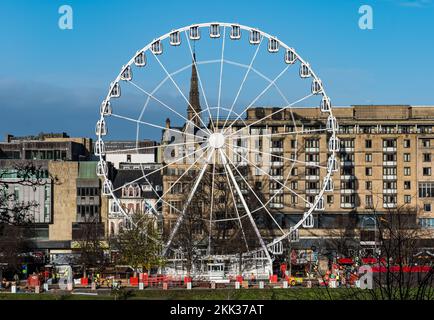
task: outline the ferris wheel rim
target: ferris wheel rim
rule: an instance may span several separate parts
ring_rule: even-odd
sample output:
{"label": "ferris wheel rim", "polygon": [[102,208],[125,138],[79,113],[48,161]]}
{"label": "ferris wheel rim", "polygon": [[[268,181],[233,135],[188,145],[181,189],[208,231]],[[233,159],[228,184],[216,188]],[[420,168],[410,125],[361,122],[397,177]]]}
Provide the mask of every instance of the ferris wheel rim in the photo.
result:
{"label": "ferris wheel rim", "polygon": [[[329,100],[322,83],[308,63],[292,48],[288,46],[282,41],[276,37],[270,35],[257,28],[250,27],[236,23],[206,22],[207,23],[192,24],[181,28],[175,29],[155,39],[141,49],[137,51],[135,55],[122,67],[121,71],[111,85],[107,95],[104,101],[111,101],[110,93],[114,85],[122,80],[121,78],[122,74],[126,67],[134,64],[134,60],[139,53],[149,51],[153,43],[157,41],[162,41],[168,38],[174,32],[187,32],[190,28],[195,27],[201,28],[205,27],[209,27],[216,24],[220,26],[227,27],[238,26],[242,30],[249,31],[258,31],[262,37],[275,40],[279,43],[279,45],[288,50],[292,50],[300,62],[308,67],[311,77],[316,80],[320,81],[321,95]],[[318,195],[310,208],[305,213],[303,218],[298,221],[287,233],[277,238],[268,244],[267,247],[268,247],[289,237],[291,233],[300,228],[300,227],[307,218],[307,214],[312,214],[321,198],[326,191],[327,185],[333,173],[331,166],[327,163],[327,172],[322,186]],[[111,197],[117,204],[124,215],[129,216],[123,210],[119,199],[114,194],[113,188],[109,188]],[[99,154],[99,163],[106,163],[105,155]],[[110,181],[108,174],[104,172],[103,175],[104,181]],[[97,141],[103,141],[101,131],[97,135]],[[333,149],[334,150],[329,150],[332,157],[335,157],[337,151]],[[332,131],[332,137],[336,136],[337,131],[333,126]],[[105,116],[101,110],[100,115],[100,121],[105,119]],[[333,116],[333,112],[331,106],[327,113],[331,116]],[[260,249],[256,250],[250,251],[248,253],[260,251]]]}

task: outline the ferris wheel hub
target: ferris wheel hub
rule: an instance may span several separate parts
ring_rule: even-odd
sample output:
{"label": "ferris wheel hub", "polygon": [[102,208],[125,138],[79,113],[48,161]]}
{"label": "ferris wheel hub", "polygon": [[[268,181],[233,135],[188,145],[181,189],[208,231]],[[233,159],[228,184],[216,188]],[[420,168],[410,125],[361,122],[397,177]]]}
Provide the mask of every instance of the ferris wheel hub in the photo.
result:
{"label": "ferris wheel hub", "polygon": [[219,148],[223,147],[223,146],[225,142],[225,138],[223,134],[218,132],[214,133],[213,133],[209,136],[208,141],[210,146],[215,149],[219,149]]}

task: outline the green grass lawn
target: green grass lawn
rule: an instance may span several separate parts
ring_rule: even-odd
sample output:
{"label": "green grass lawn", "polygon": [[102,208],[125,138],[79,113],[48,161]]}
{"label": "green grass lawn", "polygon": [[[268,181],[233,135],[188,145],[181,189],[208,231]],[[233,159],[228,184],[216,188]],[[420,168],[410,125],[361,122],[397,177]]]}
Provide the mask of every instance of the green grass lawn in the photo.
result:
{"label": "green grass lawn", "polygon": [[[144,291],[123,289],[116,297],[114,294],[100,293],[96,296],[70,294],[65,292],[33,294],[23,293],[12,294],[10,293],[0,293],[0,300],[113,300],[117,299],[122,300],[126,299],[129,300],[329,300],[328,291],[331,295],[331,299],[335,300],[340,299],[352,299],[355,293],[363,293],[357,289],[348,289],[344,288],[338,289],[327,290],[323,288],[315,288],[311,289],[305,288],[297,288],[285,289],[281,288],[279,289],[242,289],[238,290],[232,289],[218,289],[214,290],[208,289],[178,290],[145,290]],[[367,294],[362,294],[367,298]],[[362,298],[359,294],[358,299]]]}

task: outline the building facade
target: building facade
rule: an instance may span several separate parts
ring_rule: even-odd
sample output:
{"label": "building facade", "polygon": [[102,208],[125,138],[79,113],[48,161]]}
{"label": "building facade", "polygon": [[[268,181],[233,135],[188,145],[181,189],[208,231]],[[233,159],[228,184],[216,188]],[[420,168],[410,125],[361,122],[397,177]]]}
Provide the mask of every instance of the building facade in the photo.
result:
{"label": "building facade", "polygon": [[122,228],[128,226],[129,221],[124,214],[131,215],[135,213],[148,213],[155,217],[160,224],[162,222],[161,209],[161,204],[159,198],[162,194],[162,178],[160,170],[157,166],[156,168],[146,170],[134,169],[126,169],[114,170],[112,175],[114,191],[116,197],[119,201],[124,213],[122,213],[117,203],[113,199],[109,199],[109,211],[108,216],[109,222],[109,228],[108,232],[109,236],[116,236]]}
{"label": "building facade", "polygon": [[[329,237],[332,230],[352,229],[362,244],[372,245],[372,241],[363,241],[363,230],[375,229],[374,214],[386,214],[403,207],[412,208],[417,214],[416,221],[423,229],[434,230],[434,183],[432,162],[434,137],[434,106],[386,105],[356,105],[345,107],[334,107],[333,112],[338,124],[339,150],[337,154],[337,171],[333,175],[333,191],[324,193],[322,200],[324,210],[314,212],[314,219],[311,228],[301,229],[299,233],[301,246],[310,247],[316,240]],[[228,132],[229,136],[234,133],[224,150],[230,162],[240,170],[236,174],[243,193],[249,192],[242,178],[246,178],[262,197],[267,209],[282,228],[288,230],[300,220],[322,188],[329,157],[329,131],[327,127],[327,115],[314,107],[283,109],[268,107],[253,107],[246,111],[246,118],[235,121]],[[163,202],[163,213],[166,233],[170,233],[183,208],[186,198],[186,188],[181,184],[173,186],[189,167],[192,182],[197,176],[199,166],[191,168],[190,159],[182,157],[197,149],[189,140],[191,135],[184,135],[186,146],[170,146],[170,136],[174,130],[195,133],[187,127],[171,127],[168,119],[161,146],[169,145],[171,153],[181,160],[173,164],[163,159],[163,191],[170,190]],[[200,111],[198,86],[193,65],[190,89],[190,102],[187,108],[188,120],[200,127],[200,122],[195,118]],[[258,223],[262,233],[267,237],[273,237],[275,233],[271,233]]]}
{"label": "building facade", "polygon": [[128,165],[133,164],[141,165],[139,164],[149,164],[156,163],[158,158],[158,145],[155,141],[147,140],[140,141],[109,141],[105,142],[106,154],[106,161],[111,162],[117,170],[123,163]]}

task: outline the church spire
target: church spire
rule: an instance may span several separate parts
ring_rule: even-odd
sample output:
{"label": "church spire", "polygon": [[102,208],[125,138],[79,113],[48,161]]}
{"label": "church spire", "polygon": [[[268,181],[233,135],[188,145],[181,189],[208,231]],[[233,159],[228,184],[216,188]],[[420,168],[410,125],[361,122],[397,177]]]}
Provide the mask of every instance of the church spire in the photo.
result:
{"label": "church spire", "polygon": [[193,60],[191,77],[190,81],[189,104],[187,108],[188,120],[192,120],[194,124],[199,125],[200,121],[199,117],[200,117],[201,110],[199,94],[198,79],[196,67],[196,56],[193,52]]}

